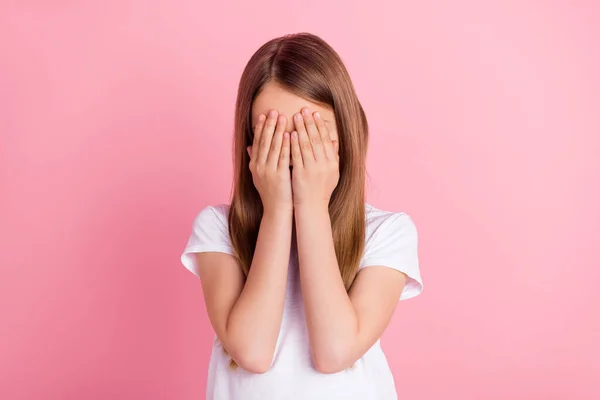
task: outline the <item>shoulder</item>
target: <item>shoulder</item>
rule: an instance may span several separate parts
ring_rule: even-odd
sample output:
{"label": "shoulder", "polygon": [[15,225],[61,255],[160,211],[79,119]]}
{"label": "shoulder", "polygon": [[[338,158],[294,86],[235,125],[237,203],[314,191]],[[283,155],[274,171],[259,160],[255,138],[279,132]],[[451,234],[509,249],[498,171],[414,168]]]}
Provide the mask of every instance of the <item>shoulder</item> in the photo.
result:
{"label": "shoulder", "polygon": [[407,281],[400,299],[407,299],[418,295],[422,290],[423,286],[419,266],[417,228],[408,213],[385,211],[366,204],[366,234],[365,247],[359,270],[371,266],[385,266],[403,272],[407,277]]}
{"label": "shoulder", "polygon": [[226,204],[209,205],[201,210],[194,219],[193,224],[193,232],[196,237],[201,238],[205,241],[217,241],[228,242],[229,238],[229,226],[228,219],[230,206]]}
{"label": "shoulder", "polygon": [[366,204],[365,207],[366,229],[366,236],[367,242],[374,236],[401,234],[411,236],[417,236],[417,231],[416,226],[411,217],[407,214],[403,212],[386,211],[378,208],[370,204]]}
{"label": "shoulder", "polygon": [[231,246],[228,230],[228,218],[229,206],[225,204],[220,204],[205,207],[196,216],[193,223],[193,227],[183,253],[181,256],[181,261],[185,267],[199,277],[199,271],[196,259],[196,254],[206,252],[219,252],[233,255],[234,252]]}
{"label": "shoulder", "polygon": [[225,204],[208,205],[200,211],[196,216],[194,220],[194,226],[207,225],[221,225],[228,226],[228,217],[230,206],[231,205]]}

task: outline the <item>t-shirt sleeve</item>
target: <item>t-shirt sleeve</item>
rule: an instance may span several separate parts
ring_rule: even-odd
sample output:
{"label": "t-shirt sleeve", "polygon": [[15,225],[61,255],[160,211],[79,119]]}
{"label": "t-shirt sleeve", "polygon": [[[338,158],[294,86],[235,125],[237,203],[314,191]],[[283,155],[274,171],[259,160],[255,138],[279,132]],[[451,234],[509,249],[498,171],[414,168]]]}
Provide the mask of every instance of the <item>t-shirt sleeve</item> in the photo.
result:
{"label": "t-shirt sleeve", "polygon": [[421,293],[423,286],[419,268],[418,253],[418,236],[416,227],[412,220],[406,213],[393,213],[382,222],[372,234],[365,244],[365,252],[358,270],[371,266],[385,266],[403,272],[407,277],[407,281],[401,295],[400,300],[408,299],[416,296]]}
{"label": "t-shirt sleeve", "polygon": [[227,209],[225,205],[205,207],[195,218],[193,224],[192,231],[181,257],[181,262],[186,268],[197,276],[199,276],[198,266],[196,260],[196,253],[209,252],[219,252],[234,255],[229,236]]}

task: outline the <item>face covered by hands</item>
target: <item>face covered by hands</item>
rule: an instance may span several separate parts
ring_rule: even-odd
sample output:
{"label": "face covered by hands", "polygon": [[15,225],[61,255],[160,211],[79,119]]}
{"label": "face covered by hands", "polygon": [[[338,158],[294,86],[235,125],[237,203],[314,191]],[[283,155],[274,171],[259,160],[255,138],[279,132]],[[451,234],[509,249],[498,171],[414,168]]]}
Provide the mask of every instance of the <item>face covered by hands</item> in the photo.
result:
{"label": "face covered by hands", "polygon": [[338,141],[332,139],[328,128],[319,112],[313,112],[306,107],[294,115],[293,122],[294,130],[291,134],[285,131],[287,119],[275,110],[269,111],[268,115],[261,114],[254,129],[255,133],[253,144],[247,148],[250,155],[250,168],[255,186],[261,196],[265,209],[280,206],[308,204],[318,206],[328,206],[331,195],[339,180],[339,148]]}
{"label": "face covered by hands", "polygon": [[[253,174],[253,180],[265,207],[270,207],[276,204],[284,203],[283,207],[309,203],[316,203],[328,205],[329,199],[339,180],[338,135],[334,110],[328,106],[312,102],[290,91],[279,83],[273,81],[266,84],[254,99],[251,112],[251,118],[254,131],[253,145],[248,147],[250,158],[250,168]],[[285,184],[277,189],[269,183],[275,180],[267,180],[267,173],[278,176],[282,179],[285,169],[289,182],[289,191],[282,189]]]}

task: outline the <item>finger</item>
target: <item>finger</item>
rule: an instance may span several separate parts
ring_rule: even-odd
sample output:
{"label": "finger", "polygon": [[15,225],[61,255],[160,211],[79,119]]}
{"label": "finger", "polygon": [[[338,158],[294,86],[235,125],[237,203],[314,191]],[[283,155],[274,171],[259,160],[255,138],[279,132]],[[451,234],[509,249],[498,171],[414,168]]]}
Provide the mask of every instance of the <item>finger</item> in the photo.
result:
{"label": "finger", "polygon": [[288,132],[284,132],[283,137],[281,149],[279,159],[278,167],[281,168],[289,169],[290,163],[290,135]]}
{"label": "finger", "polygon": [[271,143],[269,154],[267,158],[267,163],[273,167],[277,167],[278,162],[283,138],[283,132],[285,128],[286,124],[286,117],[282,115],[278,116],[276,128]]}
{"label": "finger", "polygon": [[295,168],[303,168],[304,165],[301,151],[300,146],[298,132],[294,130],[291,135],[291,152],[292,166]]}
{"label": "finger", "polygon": [[252,146],[247,146],[247,151],[249,156],[252,157]]}
{"label": "finger", "polygon": [[335,160],[338,160],[339,162],[339,142],[337,141],[333,141],[332,140],[335,151]]}
{"label": "finger", "polygon": [[252,147],[252,151],[251,158],[252,160],[256,160],[258,156],[259,145],[260,143],[263,128],[266,117],[264,114],[260,114],[258,118],[258,121],[254,129],[254,135]]}
{"label": "finger", "polygon": [[319,112],[314,113],[315,124],[320,136],[321,141],[323,150],[327,159],[334,160],[336,156],[335,153],[335,149],[332,141],[327,127]]}
{"label": "finger", "polygon": [[310,139],[306,130],[303,120],[302,114],[299,113],[295,115],[295,123],[299,146],[301,153],[303,164],[308,164],[315,161],[315,159]]}
{"label": "finger", "polygon": [[270,148],[271,143],[277,120],[277,111],[271,110],[265,122],[263,130],[261,134],[260,147],[258,153],[258,157],[257,161],[262,163],[266,162]]}
{"label": "finger", "polygon": [[313,118],[312,114],[308,108],[304,108],[302,111],[304,123],[304,125],[310,141],[315,160],[318,161],[322,160],[326,158],[325,151],[318,128]]}

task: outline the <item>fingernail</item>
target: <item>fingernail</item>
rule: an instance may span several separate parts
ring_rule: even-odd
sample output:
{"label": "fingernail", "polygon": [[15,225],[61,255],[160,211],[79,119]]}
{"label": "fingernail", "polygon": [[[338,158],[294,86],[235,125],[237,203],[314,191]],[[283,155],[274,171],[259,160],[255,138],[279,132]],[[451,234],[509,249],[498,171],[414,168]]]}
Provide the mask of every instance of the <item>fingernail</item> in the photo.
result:
{"label": "fingernail", "polygon": [[301,122],[302,120],[302,115],[300,114],[296,114],[295,117],[296,121]]}
{"label": "fingernail", "polygon": [[297,139],[298,136],[296,131],[293,131],[292,133],[292,137],[293,139]]}
{"label": "fingernail", "polygon": [[265,116],[264,114],[260,114],[259,117],[259,121],[262,122],[265,120]]}
{"label": "fingernail", "polygon": [[274,117],[276,116],[276,111],[274,110],[272,110],[269,112],[269,116],[273,118]]}
{"label": "fingernail", "polygon": [[306,116],[310,116],[310,110],[308,108],[304,108],[303,111],[303,112]]}
{"label": "fingernail", "polygon": [[321,117],[319,112],[315,112],[315,113],[314,115],[316,119],[320,120],[321,118]]}
{"label": "fingernail", "polygon": [[288,139],[289,137],[289,133],[288,132],[284,132],[284,139]]}

